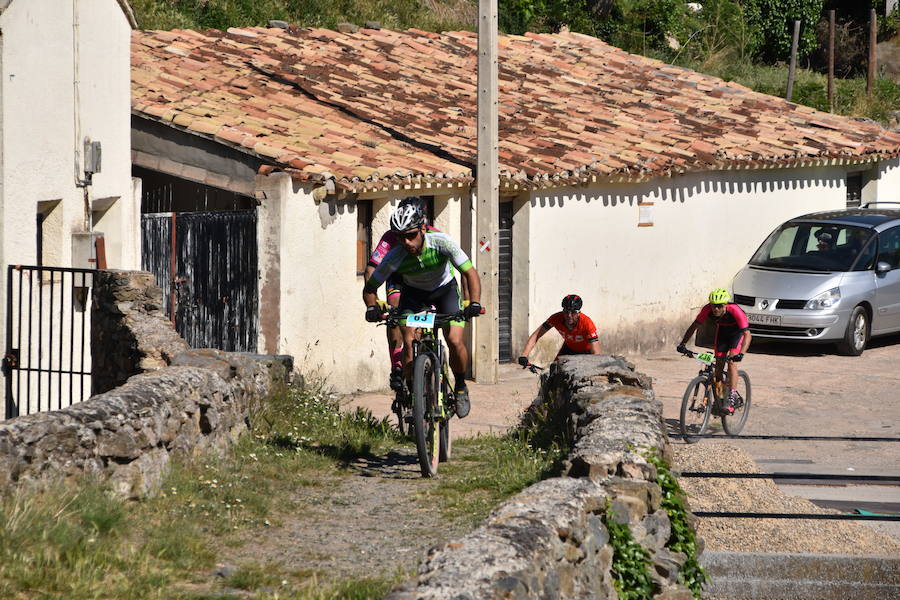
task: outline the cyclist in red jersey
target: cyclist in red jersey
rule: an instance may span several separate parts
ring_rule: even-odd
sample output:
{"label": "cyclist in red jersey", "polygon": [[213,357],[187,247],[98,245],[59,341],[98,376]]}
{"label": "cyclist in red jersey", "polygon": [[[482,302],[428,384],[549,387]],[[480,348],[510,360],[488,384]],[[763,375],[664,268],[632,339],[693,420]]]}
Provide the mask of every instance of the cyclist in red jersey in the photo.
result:
{"label": "cyclist in red jersey", "polygon": [[565,340],[554,360],[564,355],[585,354],[600,354],[601,350],[596,328],[592,320],[586,315],[580,312],[583,302],[579,296],[571,294],[564,297],[562,301],[563,310],[552,315],[531,334],[517,362],[524,367],[529,366],[528,355],[540,338],[552,328],[556,329]]}
{"label": "cyclist in red jersey", "polygon": [[726,358],[730,357],[728,368],[729,391],[724,408],[730,413],[734,413],[734,401],[737,393],[734,386],[738,379],[738,369],[736,363],[741,361],[750,344],[752,336],[749,330],[749,322],[743,310],[735,304],[730,303],[730,295],[723,287],[712,291],[709,296],[709,303],[702,308],[693,322],[686,331],[676,351],[683,353],[687,350],[685,345],[694,333],[709,317],[716,324],[716,332],[713,346],[716,359],[715,370],[715,380],[720,382]]}

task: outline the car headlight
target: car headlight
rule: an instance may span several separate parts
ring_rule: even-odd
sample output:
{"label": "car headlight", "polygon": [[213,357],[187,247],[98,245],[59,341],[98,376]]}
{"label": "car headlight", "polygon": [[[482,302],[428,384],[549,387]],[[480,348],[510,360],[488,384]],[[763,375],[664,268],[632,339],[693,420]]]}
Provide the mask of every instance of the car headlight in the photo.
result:
{"label": "car headlight", "polygon": [[807,302],[804,308],[813,310],[831,308],[837,305],[841,297],[840,288],[836,287],[819,294]]}

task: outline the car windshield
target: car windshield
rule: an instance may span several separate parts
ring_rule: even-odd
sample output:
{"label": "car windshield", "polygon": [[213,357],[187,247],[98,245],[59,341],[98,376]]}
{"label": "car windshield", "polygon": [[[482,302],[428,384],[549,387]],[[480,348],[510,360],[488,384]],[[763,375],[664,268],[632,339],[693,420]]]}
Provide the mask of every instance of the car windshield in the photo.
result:
{"label": "car windshield", "polygon": [[867,244],[875,233],[871,230],[861,227],[814,222],[809,223],[797,222],[788,222],[772,233],[750,260],[750,264],[755,266],[813,271],[839,271],[862,270],[869,268],[874,259],[875,244]]}

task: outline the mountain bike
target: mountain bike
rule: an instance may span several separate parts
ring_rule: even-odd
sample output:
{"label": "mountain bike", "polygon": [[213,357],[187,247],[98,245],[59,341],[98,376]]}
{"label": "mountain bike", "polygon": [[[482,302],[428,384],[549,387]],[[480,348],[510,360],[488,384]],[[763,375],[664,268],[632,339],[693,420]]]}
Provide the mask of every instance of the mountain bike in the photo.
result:
{"label": "mountain bike", "polygon": [[386,324],[418,328],[422,332],[413,340],[412,379],[410,390],[405,383],[394,401],[402,433],[404,424],[409,424],[408,433],[414,433],[420,467],[423,477],[431,477],[437,474],[439,463],[449,461],[451,457],[450,419],[455,413],[455,399],[452,386],[446,348],[438,336],[437,330],[451,322],[467,320],[463,312],[445,314],[427,310],[418,313],[402,315],[398,309],[391,309],[383,318]]}
{"label": "mountain bike", "polygon": [[696,359],[704,365],[688,385],[684,393],[680,411],[680,429],[684,440],[688,443],[693,443],[706,432],[711,415],[720,417],[725,432],[730,435],[737,435],[743,428],[747,420],[751,405],[751,385],[749,377],[745,371],[738,370],[738,381],[735,387],[737,395],[734,405],[734,412],[730,414],[725,405],[729,389],[727,370],[723,370],[722,379],[715,381],[715,358],[712,352],[697,352],[686,349],[685,356]]}

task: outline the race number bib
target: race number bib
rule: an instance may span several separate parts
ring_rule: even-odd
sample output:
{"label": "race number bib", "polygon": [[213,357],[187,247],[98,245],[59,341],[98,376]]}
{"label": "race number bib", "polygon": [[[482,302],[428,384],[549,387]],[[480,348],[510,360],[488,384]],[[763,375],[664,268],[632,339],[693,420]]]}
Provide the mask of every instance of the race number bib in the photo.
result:
{"label": "race number bib", "polygon": [[706,364],[711,364],[714,360],[714,355],[709,352],[703,352],[696,355],[696,359]]}
{"label": "race number bib", "polygon": [[435,313],[426,311],[418,313],[410,314],[406,316],[406,327],[425,328],[434,328],[435,317]]}

